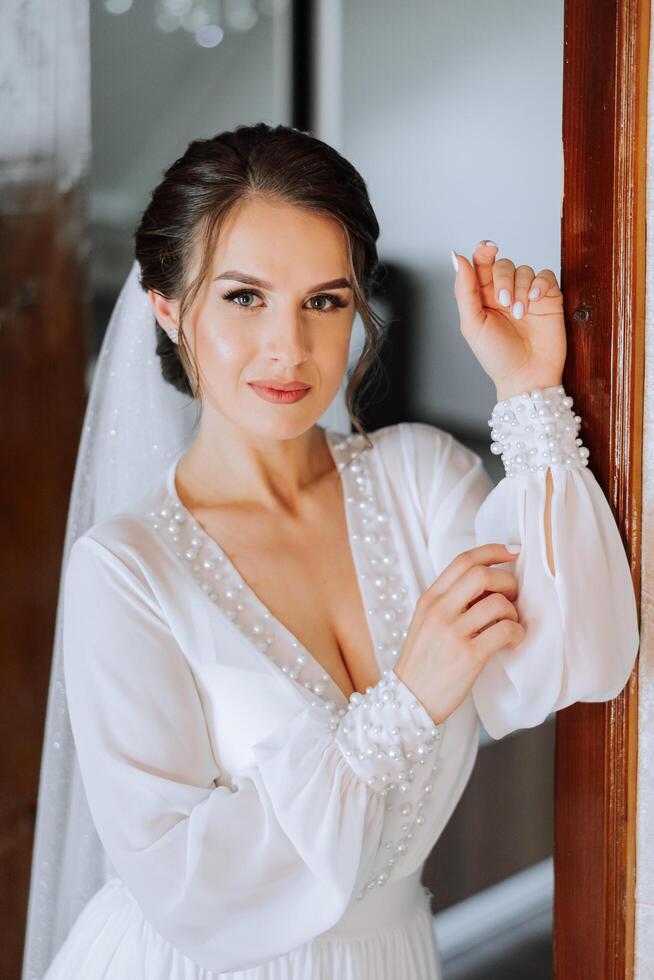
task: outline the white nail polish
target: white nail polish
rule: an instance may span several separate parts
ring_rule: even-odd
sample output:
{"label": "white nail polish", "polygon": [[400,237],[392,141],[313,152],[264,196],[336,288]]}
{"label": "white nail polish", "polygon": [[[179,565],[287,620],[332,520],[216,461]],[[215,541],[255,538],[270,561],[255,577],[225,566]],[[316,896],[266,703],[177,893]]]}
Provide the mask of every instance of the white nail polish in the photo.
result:
{"label": "white nail polish", "polygon": [[540,288],[538,287],[534,287],[528,294],[528,298],[531,300],[536,299],[540,294]]}
{"label": "white nail polish", "polygon": [[486,240],[485,243],[488,246],[493,246],[497,247],[497,243],[491,240]]}
{"label": "white nail polish", "polygon": [[511,296],[509,290],[503,287],[499,294],[499,298],[501,305],[506,307],[510,306],[511,300]]}
{"label": "white nail polish", "polygon": [[517,301],[513,306],[512,313],[515,319],[521,319],[523,315],[524,311],[524,307],[522,301]]}
{"label": "white nail polish", "polygon": [[451,250],[451,255],[453,266],[456,272],[457,270],[458,272],[458,260],[454,251],[455,250]]}

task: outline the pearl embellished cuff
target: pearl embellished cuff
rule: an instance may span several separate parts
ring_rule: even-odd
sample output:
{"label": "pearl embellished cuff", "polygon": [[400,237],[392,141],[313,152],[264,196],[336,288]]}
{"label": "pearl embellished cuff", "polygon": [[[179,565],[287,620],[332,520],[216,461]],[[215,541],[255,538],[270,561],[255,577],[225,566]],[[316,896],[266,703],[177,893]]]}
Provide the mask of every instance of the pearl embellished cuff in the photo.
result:
{"label": "pearl embellished cuff", "polygon": [[577,434],[581,423],[581,417],[572,411],[573,398],[566,394],[563,385],[557,385],[518,394],[496,404],[488,421],[492,436],[491,452],[501,456],[507,476],[516,476],[524,472],[546,471],[549,466],[558,465],[580,468],[588,465],[589,450],[585,447]]}
{"label": "pearl embellished cuff", "polygon": [[370,787],[384,795],[396,788],[403,792],[408,790],[416,775],[415,766],[433,760],[438,751],[441,735],[440,726],[435,726],[426,708],[391,669],[364,695],[354,691],[346,712],[335,731],[335,738],[352,768]]}

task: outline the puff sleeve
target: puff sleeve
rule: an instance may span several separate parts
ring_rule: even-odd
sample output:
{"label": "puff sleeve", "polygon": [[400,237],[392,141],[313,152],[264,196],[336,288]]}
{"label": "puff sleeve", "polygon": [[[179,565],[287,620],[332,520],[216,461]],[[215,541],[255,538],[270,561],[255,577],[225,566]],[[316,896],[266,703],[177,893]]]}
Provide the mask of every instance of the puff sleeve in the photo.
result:
{"label": "puff sleeve", "polygon": [[217,972],[248,968],[296,947],[336,924],[369,874],[381,849],[386,794],[401,778],[405,754],[436,756],[440,732],[423,706],[391,670],[365,697],[355,697],[336,725],[319,706],[309,704],[253,746],[257,763],[238,773],[235,788],[222,785],[193,671],[164,618],[147,579],[88,534],[77,539],[70,553],[65,575],[63,633],[64,671],[70,718],[85,791],[98,834],[114,866],[146,916],[163,937],[202,967]]}
{"label": "puff sleeve", "polygon": [[[487,662],[470,690],[479,716],[488,733],[497,740],[512,731],[541,724],[550,713],[578,701],[597,702],[612,700],[623,689],[633,668],[639,644],[636,598],[627,557],[611,508],[588,464],[588,451],[577,434],[581,419],[571,411],[572,400],[559,385],[518,394],[495,405],[490,420],[493,452],[502,455],[506,475],[494,486],[477,454],[440,429],[414,423],[425,534],[435,577],[461,550],[491,542],[521,545],[519,558],[504,565],[517,576],[518,594],[515,604],[526,633],[520,645],[498,650]],[[552,473],[551,521],[554,575],[547,560],[544,518],[548,467]]]}

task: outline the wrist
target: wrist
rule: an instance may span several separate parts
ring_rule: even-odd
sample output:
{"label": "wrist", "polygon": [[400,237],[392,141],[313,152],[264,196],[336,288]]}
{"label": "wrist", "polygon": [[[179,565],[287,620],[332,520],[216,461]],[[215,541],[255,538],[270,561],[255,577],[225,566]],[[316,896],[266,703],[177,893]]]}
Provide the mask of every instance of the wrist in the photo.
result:
{"label": "wrist", "polygon": [[522,385],[514,384],[509,384],[500,386],[496,386],[496,400],[499,401],[507,400],[518,394],[529,393],[538,388],[541,389],[563,385],[562,377],[560,375],[559,378],[545,381],[523,383]]}
{"label": "wrist", "polygon": [[356,693],[351,695],[350,702],[335,731],[334,737],[352,769],[372,788],[384,794],[408,777],[406,767],[438,751],[441,732],[422,703],[408,686],[392,670],[364,694]]}
{"label": "wrist", "polygon": [[510,401],[502,400],[493,408],[490,419],[492,443],[490,448],[492,453],[501,456],[507,476],[516,476],[521,473],[543,471],[554,465],[573,467],[587,466],[589,452],[578,435],[581,417],[572,410],[573,398],[565,393],[563,384],[532,389],[512,396]]}

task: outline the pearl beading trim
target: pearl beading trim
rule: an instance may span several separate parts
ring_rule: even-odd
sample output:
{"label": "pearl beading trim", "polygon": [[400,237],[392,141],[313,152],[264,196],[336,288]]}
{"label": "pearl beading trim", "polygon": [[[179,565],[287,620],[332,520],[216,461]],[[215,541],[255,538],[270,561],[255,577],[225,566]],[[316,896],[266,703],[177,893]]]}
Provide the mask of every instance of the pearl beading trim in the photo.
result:
{"label": "pearl beading trim", "polygon": [[[157,530],[175,546],[175,555],[187,564],[204,593],[259,651],[263,653],[291,679],[300,681],[302,673],[308,662],[308,656],[298,641],[262,604],[258,597],[241,577],[233,564],[179,502],[169,497],[164,506],[149,513],[152,527]],[[304,681],[304,686],[321,698],[330,679],[326,672],[322,672],[317,682]],[[328,701],[324,704],[331,712],[337,708],[335,701]],[[286,653],[285,662],[280,661],[276,654]]]}
{"label": "pearl beading trim", "polygon": [[549,466],[558,465],[580,468],[588,465],[589,451],[577,435],[582,419],[571,410],[573,399],[566,394],[563,385],[547,387],[517,394],[496,404],[488,421],[493,441],[490,448],[493,453],[501,456],[507,476],[513,477],[525,472],[545,471]]}
{"label": "pearl beading trim", "polygon": [[381,678],[374,687],[369,687],[365,696],[353,691],[348,709],[351,719],[344,719],[337,729],[336,739],[353,768],[366,784],[383,795],[396,788],[406,793],[415,775],[405,768],[406,764],[425,760],[440,738],[440,731],[424,707],[401,681],[393,670]]}
{"label": "pearl beading trim", "polygon": [[390,528],[390,515],[383,505],[380,493],[372,474],[367,445],[364,437],[357,433],[333,444],[337,467],[342,476],[345,492],[347,522],[354,548],[356,565],[365,568],[359,575],[361,593],[367,612],[378,660],[391,666],[399,654],[413,614],[407,599],[408,590],[397,573],[401,566],[400,560]]}
{"label": "pearl beading trim", "polygon": [[[400,827],[401,836],[397,840],[389,839],[382,842],[382,849],[390,852],[382,864],[371,873],[355,899],[360,902],[367,891],[388,881],[396,861],[406,855],[417,829],[425,823],[423,808],[432,795],[434,788],[433,777],[439,772],[436,762],[441,742],[441,726],[435,725],[426,709],[392,669],[373,687],[368,688],[365,697],[355,691],[351,697],[347,717],[343,719],[336,730],[335,739],[354,770],[373,790],[384,796],[395,792],[401,796],[412,794],[412,785],[418,776],[416,765],[426,769],[418,781],[420,792],[416,801],[401,800],[400,815],[405,818]],[[386,805],[386,812],[392,809],[392,801]]]}
{"label": "pearl beading trim", "polygon": [[[170,489],[163,506],[148,513],[152,526],[174,547],[176,556],[184,560],[205,593],[249,640],[288,676],[302,685],[319,699],[311,702],[341,716],[347,708],[339,708],[334,699],[323,700],[326,688],[332,686],[340,694],[337,685],[291,632],[274,617],[243,579],[225,553],[194,519]],[[346,515],[360,587],[377,656],[384,674],[384,660],[390,667],[399,654],[412,613],[407,597],[408,590],[394,570],[401,567],[392,536],[385,533],[390,516],[377,497],[377,490],[364,449],[368,448],[365,439],[357,433],[335,441],[336,434],[328,430],[326,434],[343,482],[346,504]],[[332,730],[339,722],[333,719]]]}
{"label": "pearl beading trim", "polygon": [[[439,748],[442,726],[434,726],[431,717],[393,671],[412,615],[407,589],[394,571],[402,566],[389,527],[390,514],[384,509],[370,467],[365,438],[358,433],[337,439],[335,433],[325,430],[345,490],[346,514],[361,591],[378,659],[382,667],[379,684],[367,688],[365,695],[353,691],[346,708],[323,696],[330,685],[341,693],[334,681],[285,626],[273,616],[239,574],[232,562],[170,489],[161,507],[148,513],[150,523],[192,573],[205,594],[263,654],[312,694],[311,706],[324,708],[330,715],[329,726],[347,762],[369,787],[387,797],[386,811],[393,807],[391,794],[400,794],[401,838],[384,840],[382,848],[390,853],[382,866],[371,874],[356,899],[361,900],[368,889],[385,884],[396,861],[407,853],[416,829],[426,822],[423,810],[433,791],[434,760]],[[417,764],[427,769],[416,804],[405,798],[413,795]],[[236,789],[225,773],[225,784]]]}

